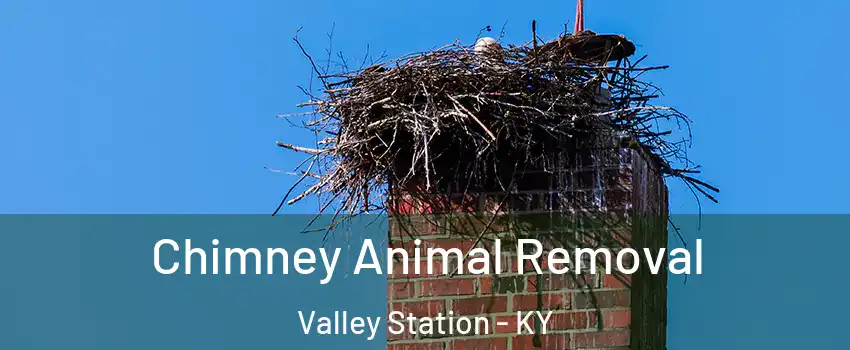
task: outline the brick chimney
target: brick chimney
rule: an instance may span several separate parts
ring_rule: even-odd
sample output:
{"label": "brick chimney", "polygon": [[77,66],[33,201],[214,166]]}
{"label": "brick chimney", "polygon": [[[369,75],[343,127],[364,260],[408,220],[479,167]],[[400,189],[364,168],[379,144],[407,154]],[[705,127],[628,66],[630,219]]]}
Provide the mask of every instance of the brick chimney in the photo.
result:
{"label": "brick chimney", "polygon": [[[510,251],[517,244],[503,242],[503,273],[499,275],[481,275],[462,274],[446,276],[436,270],[433,274],[424,273],[424,259],[414,263],[423,264],[422,274],[401,275],[398,268],[388,278],[388,312],[399,311],[419,317],[445,314],[450,310],[461,316],[486,316],[492,322],[486,334],[447,334],[427,336],[388,335],[387,350],[446,350],[475,349],[510,350],[533,349],[632,349],[657,350],[666,348],[666,297],[667,286],[666,259],[661,273],[653,276],[644,265],[633,275],[596,273],[538,274],[531,268],[520,275],[517,271],[515,252]],[[511,237],[526,216],[551,222],[570,222],[571,232],[555,232],[591,248],[605,246],[614,250],[618,247],[649,248],[654,251],[667,246],[667,190],[656,164],[642,155],[640,151],[610,137],[602,137],[605,141],[576,141],[576,147],[565,148],[557,157],[559,164],[543,164],[523,172],[509,191],[481,191],[463,194],[444,191],[425,201],[404,191],[394,190],[389,232],[392,247],[411,246],[414,238],[421,239],[421,247],[461,248],[465,252],[475,246],[493,250],[492,237]],[[538,311],[555,310],[548,324],[547,334],[516,334],[516,311]],[[595,220],[605,216],[620,217],[625,224],[602,228],[604,232],[588,229],[576,224],[583,215]],[[501,215],[517,219],[508,221],[486,219]],[[456,268],[456,261],[437,261],[437,269],[443,263]],[[479,224],[469,224],[465,216],[477,219]],[[544,261],[541,266],[545,271],[549,265]]]}

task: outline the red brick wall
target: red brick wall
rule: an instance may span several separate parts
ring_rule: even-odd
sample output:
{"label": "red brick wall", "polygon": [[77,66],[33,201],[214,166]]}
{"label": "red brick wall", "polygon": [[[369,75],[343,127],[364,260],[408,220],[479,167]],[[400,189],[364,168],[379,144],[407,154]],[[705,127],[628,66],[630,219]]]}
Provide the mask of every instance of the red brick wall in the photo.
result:
{"label": "red brick wall", "polygon": [[[666,273],[655,275],[640,273],[630,276],[583,273],[577,276],[572,272],[562,275],[546,273],[538,275],[532,271],[518,274],[515,253],[508,250],[517,246],[507,239],[503,244],[503,274],[480,276],[469,275],[445,276],[438,272],[428,273],[402,275],[399,268],[388,277],[388,311],[412,312],[415,316],[431,316],[451,310],[462,316],[484,315],[491,320],[488,334],[419,337],[388,335],[388,349],[398,350],[431,349],[435,350],[464,349],[665,349],[666,329]],[[614,163],[573,164],[558,173],[552,173],[514,190],[510,197],[512,214],[539,216],[542,220],[557,221],[567,217],[576,218],[576,208],[598,205],[599,213],[629,213],[622,228],[611,227],[611,236],[599,237],[598,233],[577,231],[571,235],[581,242],[593,242],[615,248],[619,245],[655,248],[666,246],[666,188],[660,175],[632,149],[622,149]],[[443,206],[439,209],[396,195],[396,211],[390,217],[391,245],[411,247],[414,237],[422,240],[422,247],[461,248],[465,253],[476,244],[492,251],[492,237],[510,238],[515,230],[515,221],[493,220],[490,211],[505,193],[477,193],[464,196],[451,196],[453,205]],[[539,335],[539,347],[535,347],[534,334],[516,334],[516,311],[536,311],[541,305],[543,310],[554,310],[546,335]],[[455,261],[437,261],[436,265],[448,264],[453,272]],[[497,321],[507,321],[509,326],[496,326]],[[570,196],[570,204],[557,202]],[[488,231],[479,241],[477,232]]]}

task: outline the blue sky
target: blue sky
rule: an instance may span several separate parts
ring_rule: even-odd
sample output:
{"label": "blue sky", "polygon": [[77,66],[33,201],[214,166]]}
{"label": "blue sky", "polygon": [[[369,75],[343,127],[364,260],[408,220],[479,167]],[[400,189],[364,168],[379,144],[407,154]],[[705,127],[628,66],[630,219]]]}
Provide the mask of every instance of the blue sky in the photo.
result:
{"label": "blue sky", "polygon": [[[303,42],[318,56],[327,46],[326,34],[336,23],[335,48],[360,58],[367,50],[392,56],[437,46],[458,39],[470,44],[482,27],[507,25],[507,42],[516,43],[528,39],[531,19],[539,21],[541,35],[553,38],[574,15],[574,2],[442,1],[251,1],[121,1],[6,1],[0,5],[0,157],[4,164],[0,177],[0,213],[269,213],[294,177],[265,171],[264,167],[290,170],[300,159],[274,146],[276,139],[310,142],[310,138],[274,115],[297,111],[294,105],[303,99],[295,86],[309,83],[309,68],[290,39],[301,26]],[[838,39],[847,33],[841,15],[850,5],[837,1],[808,1],[805,5],[784,1],[634,1],[587,0],[587,27],[594,31],[626,34],[639,45],[639,54],[649,54],[648,64],[670,64],[672,69],[649,76],[666,90],[665,101],[693,117],[696,138],[691,157],[704,166],[705,178],[721,188],[721,204],[704,206],[706,213],[829,213],[850,211],[843,140],[850,121],[835,103],[843,100],[839,82],[847,78],[847,70],[826,68],[848,50]],[[670,208],[677,213],[696,212],[694,201],[682,186],[673,183]],[[311,212],[312,203],[285,212]]]}

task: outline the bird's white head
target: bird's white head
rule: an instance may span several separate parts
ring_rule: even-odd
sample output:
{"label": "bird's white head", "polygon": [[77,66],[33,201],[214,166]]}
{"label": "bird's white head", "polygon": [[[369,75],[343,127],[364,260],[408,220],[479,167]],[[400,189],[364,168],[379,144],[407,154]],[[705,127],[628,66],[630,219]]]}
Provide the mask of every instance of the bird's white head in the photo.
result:
{"label": "bird's white head", "polygon": [[501,49],[501,45],[497,41],[496,39],[489,37],[482,37],[476,41],[474,46],[474,50],[476,54],[480,54],[486,51],[493,49]]}

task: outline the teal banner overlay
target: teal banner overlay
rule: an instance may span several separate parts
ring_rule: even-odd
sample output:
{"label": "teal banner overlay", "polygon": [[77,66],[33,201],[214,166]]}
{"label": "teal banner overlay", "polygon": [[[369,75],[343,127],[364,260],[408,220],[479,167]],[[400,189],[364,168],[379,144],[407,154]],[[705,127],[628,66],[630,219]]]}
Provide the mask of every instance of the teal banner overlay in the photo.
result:
{"label": "teal banner overlay", "polygon": [[[248,216],[112,215],[68,216],[34,215],[30,216],[0,216],[0,349],[283,349],[300,348],[323,349],[377,349],[385,347],[386,332],[383,328],[372,341],[361,335],[324,336],[303,334],[298,310],[328,315],[344,310],[353,315],[382,317],[386,315],[386,277],[373,274],[350,275],[357,251],[349,252],[346,246],[359,247],[366,237],[382,243],[386,238],[386,220],[378,216],[354,219],[323,241],[324,232],[301,233],[306,228],[321,228],[330,222],[330,215],[311,225],[312,216]],[[290,265],[288,275],[218,274],[160,274],[154,268],[154,245],[161,239],[172,239],[182,244],[190,238],[194,245],[210,252],[212,239],[219,239],[221,248],[278,247],[293,253],[300,248],[343,247],[336,276],[326,285],[319,284],[323,277],[320,259],[315,274],[297,274]],[[182,260],[182,251],[163,255],[163,265]]]}
{"label": "teal banner overlay", "polygon": [[[386,328],[384,324],[370,341],[368,334],[304,335],[298,311],[332,317],[336,311],[359,317],[386,317],[386,277],[369,271],[356,275],[352,274],[364,239],[372,239],[380,255],[387,238],[387,219],[382,216],[361,216],[338,227],[329,235],[319,229],[331,223],[331,216],[315,216],[207,215],[0,215],[0,349],[386,349]],[[784,215],[685,215],[670,218],[679,230],[669,229],[669,246],[693,248],[697,238],[702,242],[702,275],[670,275],[668,289],[668,349],[841,349],[847,344],[840,338],[846,327],[848,278],[846,246],[850,246],[850,216]],[[192,275],[185,274],[184,252],[186,240],[212,257],[212,248],[282,248],[288,252],[288,273],[283,275],[281,262],[272,273],[254,274],[256,266],[249,258],[245,274],[224,274],[225,262],[219,261],[219,273],[199,274],[200,260],[193,262]],[[295,254],[302,247],[318,252],[321,247],[342,248],[333,277],[326,281],[321,257],[316,256],[314,273],[302,274],[295,269]],[[154,259],[154,245],[167,238],[181,246],[177,253],[168,245],[161,246],[161,268],[168,269],[181,262],[174,274],[158,273]],[[241,264],[233,264],[233,272],[242,268]],[[308,227],[318,231],[304,233]]]}

